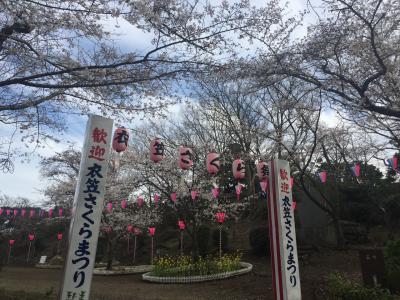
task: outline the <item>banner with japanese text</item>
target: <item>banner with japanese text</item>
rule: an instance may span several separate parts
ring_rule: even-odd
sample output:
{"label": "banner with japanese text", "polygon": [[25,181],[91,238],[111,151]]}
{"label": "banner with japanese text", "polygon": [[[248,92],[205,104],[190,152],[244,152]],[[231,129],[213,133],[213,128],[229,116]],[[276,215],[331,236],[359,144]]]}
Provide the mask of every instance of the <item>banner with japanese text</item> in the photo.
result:
{"label": "banner with japanese text", "polygon": [[269,225],[270,242],[272,266],[273,287],[274,295],[276,300],[301,300],[301,291],[296,239],[294,212],[292,208],[293,199],[290,181],[290,170],[289,163],[284,160],[274,159],[270,164],[269,169],[270,173],[269,180],[269,196],[268,203]]}
{"label": "banner with japanese text", "polygon": [[92,276],[95,260],[100,225],[103,207],[108,161],[111,149],[112,137],[113,120],[97,116],[90,116],[87,125],[81,159],[79,174],[74,200],[73,211],[69,233],[69,239],[67,256],[65,264],[63,283],[60,300],[85,300],[89,299]]}

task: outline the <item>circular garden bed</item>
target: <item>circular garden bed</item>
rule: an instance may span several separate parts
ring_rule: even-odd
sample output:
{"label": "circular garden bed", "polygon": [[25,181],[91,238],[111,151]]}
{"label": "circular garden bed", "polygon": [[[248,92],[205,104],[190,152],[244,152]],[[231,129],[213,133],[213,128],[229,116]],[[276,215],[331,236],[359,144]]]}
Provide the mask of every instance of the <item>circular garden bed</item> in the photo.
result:
{"label": "circular garden bed", "polygon": [[239,262],[241,268],[237,270],[207,275],[183,276],[166,276],[161,277],[152,275],[152,272],[149,272],[142,275],[143,280],[152,282],[157,283],[191,283],[208,281],[217,280],[223,279],[231,277],[248,273],[252,271],[253,265],[249,263],[243,262]]}

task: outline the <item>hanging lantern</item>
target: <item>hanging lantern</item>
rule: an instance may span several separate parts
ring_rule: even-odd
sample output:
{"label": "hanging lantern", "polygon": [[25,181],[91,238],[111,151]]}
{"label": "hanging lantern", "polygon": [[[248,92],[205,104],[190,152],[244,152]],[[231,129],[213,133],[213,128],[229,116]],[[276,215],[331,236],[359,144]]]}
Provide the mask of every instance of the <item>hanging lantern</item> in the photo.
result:
{"label": "hanging lantern", "polygon": [[193,157],[193,152],[191,148],[180,146],[179,149],[179,166],[182,170],[186,170],[190,169],[193,164],[192,155]]}
{"label": "hanging lantern", "polygon": [[15,241],[16,240],[9,240],[9,243],[10,247],[14,245]]}
{"label": "hanging lantern", "polygon": [[63,233],[62,235],[62,233],[58,233],[57,235],[57,239],[58,241],[62,240]]}
{"label": "hanging lantern", "polygon": [[260,181],[263,181],[268,179],[269,172],[268,165],[266,162],[260,161],[257,165],[257,174]]}
{"label": "hanging lantern", "polygon": [[113,140],[112,146],[115,151],[119,153],[120,152],[125,151],[128,145],[129,135],[128,131],[124,127],[120,127],[115,130]]}
{"label": "hanging lantern", "polygon": [[243,187],[241,184],[237,184],[239,185],[236,185],[235,189],[237,198],[238,200],[240,199],[240,195]]}
{"label": "hanging lantern", "polygon": [[27,209],[23,208],[21,210],[21,215],[23,218],[26,214],[26,210]]}
{"label": "hanging lantern", "polygon": [[178,223],[179,228],[180,230],[184,230],[185,228],[185,224],[183,220],[179,220]]}
{"label": "hanging lantern", "polygon": [[3,212],[3,208],[0,208],[0,214],[1,216]]}
{"label": "hanging lantern", "polygon": [[124,198],[121,202],[121,206],[123,210],[124,209],[127,207],[127,202]]}
{"label": "hanging lantern", "polygon": [[359,164],[355,164],[351,169],[353,174],[355,177],[359,177],[360,175],[360,166]]}
{"label": "hanging lantern", "polygon": [[219,224],[220,224],[224,223],[225,219],[225,213],[223,212],[217,212],[216,215],[216,219]]}
{"label": "hanging lantern", "polygon": [[261,181],[260,184],[261,189],[265,194],[267,191],[268,185],[268,181]]}
{"label": "hanging lantern", "polygon": [[207,172],[212,175],[214,175],[219,172],[220,166],[220,156],[219,154],[215,152],[212,152],[207,155],[206,165],[207,163]]}
{"label": "hanging lantern", "polygon": [[35,210],[34,209],[30,209],[30,217],[29,215],[30,218],[34,217],[35,214]]}
{"label": "hanging lantern", "polygon": [[237,159],[233,161],[232,165],[232,169],[233,175],[236,180],[240,180],[245,178],[245,166],[244,161],[240,159]]}
{"label": "hanging lantern", "polygon": [[133,230],[133,226],[129,224],[128,226],[127,224],[127,230],[128,232],[132,232]]}
{"label": "hanging lantern", "polygon": [[154,197],[154,201],[156,208],[158,205],[158,204],[160,197],[158,194],[155,194]]}
{"label": "hanging lantern", "polygon": [[133,231],[134,235],[139,235],[141,232],[139,228],[135,227],[134,226]]}
{"label": "hanging lantern", "polygon": [[53,209],[50,208],[48,214],[50,219],[51,217],[52,219],[53,213]]}
{"label": "hanging lantern", "polygon": [[163,143],[159,138],[156,138],[152,140],[150,144],[150,158],[152,161],[157,163],[158,162],[162,161],[164,158],[164,153],[165,147]]}
{"label": "hanging lantern", "polygon": [[220,192],[219,188],[212,188],[212,194],[215,199],[217,199],[219,195],[219,191]]}
{"label": "hanging lantern", "polygon": [[140,209],[143,205],[144,200],[143,199],[140,195],[137,200],[137,204]]}
{"label": "hanging lantern", "polygon": [[9,209],[6,210],[6,215],[9,216],[11,212],[11,210]]}
{"label": "hanging lantern", "polygon": [[113,208],[112,202],[109,202],[107,205],[107,209],[108,213],[111,213],[112,211],[112,206]]}
{"label": "hanging lantern", "polygon": [[35,235],[33,234],[29,234],[28,236],[28,240],[31,241],[33,241],[35,239]]}
{"label": "hanging lantern", "polygon": [[191,197],[193,201],[197,198],[198,194],[198,192],[196,191],[191,191]]}
{"label": "hanging lantern", "polygon": [[16,209],[14,209],[13,212],[14,217],[16,217],[18,214],[18,210]]}
{"label": "hanging lantern", "polygon": [[176,192],[172,193],[171,192],[170,197],[173,202],[175,202],[177,198],[177,196]]}
{"label": "hanging lantern", "polygon": [[326,171],[322,171],[319,173],[319,177],[322,183],[326,183],[327,177],[327,173]]}
{"label": "hanging lantern", "polygon": [[149,227],[148,229],[151,236],[153,237],[155,234],[155,232],[156,228],[154,227]]}
{"label": "hanging lantern", "polygon": [[63,209],[61,208],[59,208],[58,211],[59,217],[62,217],[63,213]]}

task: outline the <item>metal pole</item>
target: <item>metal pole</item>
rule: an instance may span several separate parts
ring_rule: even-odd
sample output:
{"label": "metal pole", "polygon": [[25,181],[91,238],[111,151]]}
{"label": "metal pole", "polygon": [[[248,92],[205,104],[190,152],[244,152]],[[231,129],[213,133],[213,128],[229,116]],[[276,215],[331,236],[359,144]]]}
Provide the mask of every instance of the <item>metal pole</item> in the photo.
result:
{"label": "metal pole", "polygon": [[134,241],[133,258],[133,264],[135,264],[136,254],[136,245],[137,237],[135,234]]}
{"label": "metal pole", "polygon": [[153,262],[153,235],[151,238],[151,265]]}
{"label": "metal pole", "polygon": [[58,240],[57,247],[57,256],[60,252],[60,240]]}
{"label": "metal pole", "polygon": [[9,251],[7,261],[7,265],[9,262],[9,258],[10,260],[12,246],[10,244],[9,247]]}
{"label": "metal pole", "polygon": [[30,240],[29,244],[27,258],[26,262],[29,263],[30,253],[31,247],[31,243],[32,243]]}
{"label": "metal pole", "polygon": [[130,251],[130,239],[128,235],[127,242],[127,252],[129,255]]}
{"label": "metal pole", "polygon": [[219,254],[221,260],[222,257],[222,224],[220,224],[219,229]]}
{"label": "metal pole", "polygon": [[182,257],[183,254],[183,230],[181,230],[180,233],[180,253]]}

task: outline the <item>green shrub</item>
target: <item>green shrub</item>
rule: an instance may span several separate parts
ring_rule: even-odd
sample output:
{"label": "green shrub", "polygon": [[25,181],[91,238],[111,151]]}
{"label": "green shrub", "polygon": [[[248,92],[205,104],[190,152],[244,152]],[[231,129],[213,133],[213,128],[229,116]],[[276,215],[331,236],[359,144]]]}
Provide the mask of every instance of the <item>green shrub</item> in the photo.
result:
{"label": "green shrub", "polygon": [[207,254],[209,250],[210,238],[210,229],[208,226],[204,225],[200,225],[197,230],[197,237],[199,253],[202,256],[208,255]]}
{"label": "green shrub", "polygon": [[[222,229],[221,236],[222,245],[222,249],[223,251],[227,251],[229,248],[228,233],[226,230]],[[215,229],[212,234],[212,237],[213,247],[219,249],[219,229]]]}
{"label": "green shrub", "polygon": [[228,272],[240,269],[241,253],[237,253],[235,254],[226,254],[221,257],[210,257],[204,258],[200,257],[195,261],[189,256],[178,256],[174,257],[168,256],[157,258],[153,260],[154,270],[150,273],[154,276],[163,277],[181,277],[186,276],[207,275]]}
{"label": "green shrub", "polygon": [[363,287],[358,284],[353,282],[348,279],[344,278],[340,273],[334,273],[329,276],[328,280],[326,300],[331,300],[389,300],[394,299],[387,290],[382,289],[378,288],[369,288]]}
{"label": "green shrub", "polygon": [[400,277],[400,240],[389,241],[386,247],[384,252],[385,260],[385,265],[387,273],[387,277],[389,288],[393,291],[400,291],[400,285],[399,287]]}
{"label": "green shrub", "polygon": [[255,255],[269,255],[269,239],[268,235],[269,235],[268,227],[260,227],[254,229],[250,231],[249,238],[250,245],[252,250]]}

